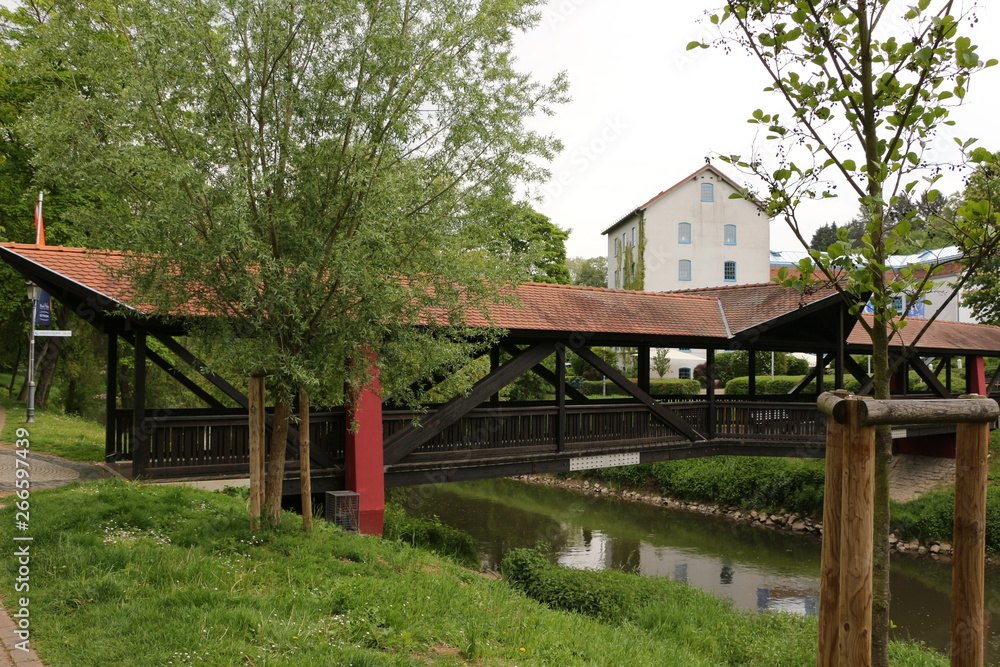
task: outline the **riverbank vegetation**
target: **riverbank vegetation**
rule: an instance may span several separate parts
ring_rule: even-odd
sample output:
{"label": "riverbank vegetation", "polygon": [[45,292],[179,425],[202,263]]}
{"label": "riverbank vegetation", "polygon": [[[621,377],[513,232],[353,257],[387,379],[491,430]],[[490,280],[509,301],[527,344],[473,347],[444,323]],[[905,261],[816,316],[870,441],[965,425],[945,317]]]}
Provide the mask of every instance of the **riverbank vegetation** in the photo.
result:
{"label": "riverbank vegetation", "polygon": [[[243,499],[189,488],[131,484],[111,480],[33,493],[31,500],[30,616],[33,645],[47,665],[112,664],[149,665],[330,665],[480,664],[485,665],[804,665],[812,663],[810,648],[815,635],[815,621],[779,615],[758,616],[732,610],[728,604],[680,583],[615,573],[572,572],[538,565],[537,558],[526,556],[514,587],[399,540],[348,535],[321,521],[314,534],[304,534],[291,514],[273,531],[251,532]],[[605,606],[607,613],[573,612],[522,595],[525,578],[565,587],[568,596],[611,590],[619,607]],[[918,648],[899,646],[898,665],[945,665],[943,658]],[[23,594],[14,591],[17,563],[5,558],[0,565],[0,588],[9,604]],[[14,524],[13,505],[0,510],[0,537],[9,541]],[[416,534],[412,527],[400,526],[396,532]]]}

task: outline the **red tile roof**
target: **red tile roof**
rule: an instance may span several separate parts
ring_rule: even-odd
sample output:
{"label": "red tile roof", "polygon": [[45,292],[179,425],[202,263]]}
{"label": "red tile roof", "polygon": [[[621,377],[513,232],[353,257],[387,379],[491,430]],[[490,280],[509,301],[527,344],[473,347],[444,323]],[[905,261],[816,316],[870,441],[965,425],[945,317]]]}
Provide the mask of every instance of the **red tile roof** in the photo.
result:
{"label": "red tile roof", "polygon": [[755,284],[702,288],[670,292],[668,294],[685,297],[711,297],[721,300],[730,328],[734,334],[837,295],[836,288],[827,284],[818,285],[807,293],[773,283]]}
{"label": "red tile roof", "polygon": [[[1000,354],[1000,327],[968,323],[939,321],[934,320],[920,338],[917,344],[919,350],[927,352],[932,351],[944,354],[951,353],[969,353]],[[907,318],[908,323],[890,343],[891,348],[900,348],[906,345],[910,345],[917,335],[927,324],[928,320],[917,318]],[[856,326],[848,337],[847,346],[870,347],[870,339],[864,328]],[[871,315],[863,315],[870,326],[874,323]]]}
{"label": "red tile roof", "polygon": [[127,282],[118,279],[112,274],[123,266],[125,254],[117,251],[98,251],[82,248],[13,243],[0,243],[0,248],[7,249],[25,259],[82,286],[121,303],[127,304],[131,295],[131,285]]}

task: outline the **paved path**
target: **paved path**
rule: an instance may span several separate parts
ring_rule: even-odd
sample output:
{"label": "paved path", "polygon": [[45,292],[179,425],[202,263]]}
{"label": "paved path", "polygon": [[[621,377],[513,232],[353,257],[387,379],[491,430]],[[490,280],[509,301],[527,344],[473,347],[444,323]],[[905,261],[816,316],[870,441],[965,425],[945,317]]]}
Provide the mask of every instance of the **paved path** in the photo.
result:
{"label": "paved path", "polygon": [[[72,482],[104,478],[112,475],[105,468],[94,464],[75,462],[43,454],[31,453],[29,459],[31,475],[31,490],[39,490],[58,487]],[[17,626],[7,610],[5,601],[0,597],[0,667],[45,667],[29,643],[27,651],[17,649],[17,643],[22,640],[17,635]],[[0,496],[8,495],[15,490],[15,453],[12,447],[0,446]],[[0,434],[4,432],[5,416],[4,409],[0,405]],[[0,552],[0,558],[10,558],[10,547],[4,547]]]}
{"label": "paved path", "polygon": [[890,498],[897,502],[907,502],[915,499],[933,488],[947,484],[954,483],[955,475],[955,460],[951,459],[906,455],[897,455],[893,457],[890,472]]}

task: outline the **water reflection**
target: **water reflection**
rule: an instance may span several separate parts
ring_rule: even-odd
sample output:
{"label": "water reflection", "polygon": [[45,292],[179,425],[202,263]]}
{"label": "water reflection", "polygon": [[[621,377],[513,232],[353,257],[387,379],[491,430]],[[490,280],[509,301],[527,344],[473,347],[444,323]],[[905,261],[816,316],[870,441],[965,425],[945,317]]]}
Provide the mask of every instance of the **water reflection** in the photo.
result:
{"label": "water reflection", "polygon": [[[760,529],[714,517],[503,480],[449,484],[412,492],[409,512],[420,516],[437,515],[446,523],[471,534],[477,542],[484,567],[497,570],[507,549],[545,544],[553,562],[577,568],[598,569],[613,568],[690,583],[729,600],[739,609],[781,611],[810,615],[818,613],[820,542],[816,539]],[[894,558],[892,577],[892,616],[896,637],[918,639],[942,651],[949,643],[950,566],[926,560],[903,556]],[[1000,579],[992,569],[987,574],[987,601],[993,613],[1000,613]],[[1000,638],[990,630],[989,665],[1000,665]]]}

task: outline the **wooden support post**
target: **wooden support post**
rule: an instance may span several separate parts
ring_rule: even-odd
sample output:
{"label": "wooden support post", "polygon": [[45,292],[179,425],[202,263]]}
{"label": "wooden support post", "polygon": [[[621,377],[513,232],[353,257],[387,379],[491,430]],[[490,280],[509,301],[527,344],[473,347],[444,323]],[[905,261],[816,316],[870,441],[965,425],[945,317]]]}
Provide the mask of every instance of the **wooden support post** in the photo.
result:
{"label": "wooden support post", "polygon": [[566,347],[561,344],[556,346],[556,374],[557,378],[556,387],[556,397],[558,412],[557,416],[556,431],[557,450],[561,452],[565,450],[566,444],[566,424],[567,420],[566,405]]}
{"label": "wooden support post", "polygon": [[151,434],[145,420],[146,384],[146,329],[138,329],[135,334],[134,357],[134,377],[133,388],[132,451],[133,460],[132,473],[133,479],[140,477],[145,471],[148,466],[150,458],[150,438]]}
{"label": "wooden support post", "polygon": [[369,384],[362,389],[351,391],[347,408],[347,429],[345,445],[345,484],[348,490],[357,492],[360,496],[360,518],[359,533],[381,536],[384,523],[385,497],[384,452],[381,389],[375,357],[372,352]]}
{"label": "wooden support post", "polygon": [[757,365],[756,363],[757,359],[755,350],[748,350],[748,392],[751,397],[756,396],[756,385]]}
{"label": "wooden support post", "polygon": [[838,327],[837,346],[835,360],[835,389],[844,389],[845,363],[846,353],[845,346],[847,335],[845,324],[845,316],[846,306],[842,304],[838,311]]}
{"label": "wooden support post", "polygon": [[817,396],[823,393],[824,389],[824,378],[826,366],[830,355],[817,354],[816,390]]}
{"label": "wooden support post", "polygon": [[248,390],[249,458],[250,496],[249,500],[251,530],[259,530],[264,496],[266,434],[265,429],[265,379],[263,375],[250,377]]}
{"label": "wooden support post", "polygon": [[843,427],[846,431],[843,453],[844,467],[842,503],[840,605],[843,622],[841,626],[840,664],[851,667],[870,667],[872,658],[871,646],[873,593],[872,585],[873,547],[873,525],[875,429],[870,426],[863,426],[859,417],[861,401],[854,397],[844,400],[846,411]]}
{"label": "wooden support post", "polygon": [[706,421],[707,439],[714,439],[716,430],[715,389],[715,351],[712,347],[706,350],[706,367],[708,415]]}
{"label": "wooden support post", "polygon": [[984,608],[985,597],[984,588],[987,461],[989,438],[989,423],[958,423],[956,435],[956,462],[954,536],[954,550],[951,639],[952,651],[950,664],[954,667],[979,667],[984,664],[985,648]]}
{"label": "wooden support post", "polygon": [[312,532],[313,528],[310,446],[311,429],[310,420],[310,404],[308,395],[304,389],[300,389],[298,404],[300,421],[299,428],[300,491],[303,522],[303,529],[308,532]]}
{"label": "wooden support post", "polygon": [[945,385],[949,393],[954,393],[952,385],[952,357],[945,357],[945,361],[946,365],[945,367],[946,379]]}
{"label": "wooden support post", "polygon": [[650,353],[650,345],[641,345],[637,347],[637,386],[645,393],[650,393],[650,376],[651,372]]}
{"label": "wooden support post", "polygon": [[[499,346],[493,346],[490,351],[490,374],[494,373],[500,366],[500,350]],[[500,398],[499,391],[490,396],[489,402],[494,408],[499,406]]]}
{"label": "wooden support post", "polygon": [[117,425],[116,412],[117,408],[118,362],[118,336],[117,331],[112,329],[107,332],[106,379],[106,390],[105,411],[106,415],[105,434],[105,457],[106,463],[114,463],[118,456],[117,437]]}
{"label": "wooden support post", "polygon": [[[841,617],[840,608],[842,519],[844,452],[847,429],[831,415],[827,419],[827,429],[825,455],[825,481],[823,511],[823,530],[819,614],[819,631],[817,657],[817,667],[840,667],[840,639]],[[848,397],[848,392],[836,391],[836,395],[842,399]]]}

